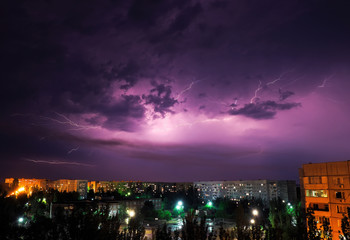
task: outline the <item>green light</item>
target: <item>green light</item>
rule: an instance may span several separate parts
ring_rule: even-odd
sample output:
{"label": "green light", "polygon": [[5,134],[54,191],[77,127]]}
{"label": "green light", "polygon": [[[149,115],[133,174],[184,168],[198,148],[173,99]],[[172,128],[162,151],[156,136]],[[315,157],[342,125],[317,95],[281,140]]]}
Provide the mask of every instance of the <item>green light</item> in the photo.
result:
{"label": "green light", "polygon": [[184,207],[184,205],[182,201],[178,201],[176,206],[175,207],[176,210],[179,211],[183,211]]}
{"label": "green light", "polygon": [[206,207],[211,208],[213,207],[213,203],[214,202],[210,201],[206,204]]}

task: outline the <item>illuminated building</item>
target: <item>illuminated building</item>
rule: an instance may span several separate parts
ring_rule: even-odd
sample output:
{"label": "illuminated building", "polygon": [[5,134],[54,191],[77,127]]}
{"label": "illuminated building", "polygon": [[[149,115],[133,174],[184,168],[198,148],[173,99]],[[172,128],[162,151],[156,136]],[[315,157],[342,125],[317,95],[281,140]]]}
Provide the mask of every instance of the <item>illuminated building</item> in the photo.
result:
{"label": "illuminated building", "polygon": [[206,200],[214,200],[217,198],[228,198],[233,200],[248,199],[261,199],[267,204],[274,199],[280,198],[287,202],[296,202],[296,185],[295,181],[291,181],[287,180],[283,181],[263,180],[247,180],[245,181],[218,181],[196,182],[194,184],[197,189],[200,193],[201,197]]}
{"label": "illuminated building", "polygon": [[88,184],[88,190],[94,190],[92,191],[96,192],[96,181],[89,181]]}
{"label": "illuminated building", "polygon": [[195,182],[194,185],[197,189],[199,193],[199,196],[206,200],[214,200],[217,198],[222,197],[222,192],[223,182],[221,181],[205,181],[207,182],[201,181],[203,182]]}
{"label": "illuminated building", "polygon": [[7,178],[6,177],[5,182],[9,187],[24,188],[25,192],[30,195],[34,190],[38,190],[42,191],[48,189],[49,187],[50,181],[46,179],[29,179],[21,178],[17,179],[13,178]]}
{"label": "illuminated building", "polygon": [[66,191],[67,192],[78,192],[80,197],[80,199],[86,199],[87,197],[88,181],[86,180],[75,180],[63,179],[59,179],[61,180],[54,181],[54,189],[58,190],[58,191],[62,192]]}
{"label": "illuminated building", "polygon": [[304,164],[299,171],[302,199],[306,209],[310,209],[314,210],[314,215],[318,224],[318,228],[325,220],[329,221],[333,231],[333,239],[338,239],[338,237],[341,232],[341,221],[343,217],[350,209],[350,161],[342,161],[340,162],[333,162],[310,164]]}

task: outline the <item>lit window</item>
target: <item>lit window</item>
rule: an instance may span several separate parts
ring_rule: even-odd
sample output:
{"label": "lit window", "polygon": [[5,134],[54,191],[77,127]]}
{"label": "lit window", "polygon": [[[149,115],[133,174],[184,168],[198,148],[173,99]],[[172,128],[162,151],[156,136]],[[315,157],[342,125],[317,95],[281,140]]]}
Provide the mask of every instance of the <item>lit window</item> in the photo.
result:
{"label": "lit window", "polygon": [[306,190],[306,196],[309,197],[328,197],[328,194],[327,190]]}

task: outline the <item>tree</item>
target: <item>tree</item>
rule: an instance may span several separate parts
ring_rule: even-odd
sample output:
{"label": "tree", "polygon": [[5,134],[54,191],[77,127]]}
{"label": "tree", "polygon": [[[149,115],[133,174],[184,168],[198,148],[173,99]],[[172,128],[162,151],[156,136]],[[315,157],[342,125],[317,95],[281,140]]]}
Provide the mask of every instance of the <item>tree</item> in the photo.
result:
{"label": "tree", "polygon": [[[298,238],[298,226],[297,228],[298,221],[297,217],[298,213],[301,216],[297,211],[300,211],[300,208],[289,203],[287,204],[280,199],[277,199],[270,202],[269,218],[270,224],[269,222],[268,227],[267,234],[269,239],[280,240],[290,240]],[[299,239],[305,239],[305,235],[304,237]]]}
{"label": "tree", "polygon": [[169,229],[165,223],[162,227],[158,227],[155,234],[155,239],[158,240],[172,240],[172,233],[170,229],[170,227]]}
{"label": "tree", "polygon": [[330,222],[328,218],[324,218],[322,223],[321,230],[321,235],[322,239],[332,240],[332,233],[333,231],[330,225]]}
{"label": "tree", "polygon": [[248,222],[245,215],[244,210],[243,204],[240,202],[238,206],[236,218],[236,224],[237,238],[241,240],[251,239],[250,238],[250,233],[247,226],[248,226]]}
{"label": "tree", "polygon": [[155,219],[153,218],[157,217],[157,211],[155,209],[152,201],[146,201],[145,200],[144,205],[141,209],[141,213],[144,218],[147,219]]}
{"label": "tree", "polygon": [[307,237],[306,217],[305,210],[302,206],[301,202],[299,202],[295,207],[295,212],[296,230],[296,238],[299,239],[306,239]]}
{"label": "tree", "polygon": [[312,209],[308,209],[306,215],[308,230],[308,240],[320,240],[320,236],[319,231],[317,227],[317,224],[314,215],[314,211]]}
{"label": "tree", "polygon": [[163,219],[168,221],[171,220],[172,216],[171,212],[167,210],[159,210],[158,213],[158,217],[159,219]]}
{"label": "tree", "polygon": [[199,224],[193,210],[190,210],[187,215],[183,222],[182,235],[181,239],[184,240],[195,240],[193,239],[200,240],[207,240],[208,232],[208,227],[206,224],[206,218],[201,218],[201,220]]}
{"label": "tree", "polygon": [[348,211],[348,215],[347,217],[344,213],[341,223],[341,228],[343,235],[346,240],[349,240],[350,238],[350,228],[349,217],[349,213]]}

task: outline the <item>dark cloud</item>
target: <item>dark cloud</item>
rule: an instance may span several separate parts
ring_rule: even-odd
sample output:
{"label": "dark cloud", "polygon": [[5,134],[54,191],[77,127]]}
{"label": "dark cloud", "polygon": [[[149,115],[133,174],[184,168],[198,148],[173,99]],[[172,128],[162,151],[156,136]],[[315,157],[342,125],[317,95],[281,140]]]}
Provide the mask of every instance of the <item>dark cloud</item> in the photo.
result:
{"label": "dark cloud", "polygon": [[[328,117],[339,121],[347,118],[348,86],[350,57],[350,5],[348,0],[290,1],[271,0],[267,1],[193,0],[142,0],[120,1],[102,0],[97,3],[90,1],[51,1],[1,1],[0,6],[1,29],[0,47],[1,77],[2,81],[0,99],[1,108],[0,125],[1,154],[5,154],[4,160],[17,172],[17,165],[22,165],[23,172],[27,171],[26,165],[46,165],[15,159],[17,155],[40,161],[51,161],[68,157],[75,162],[92,161],[87,164],[98,165],[105,155],[101,153],[106,149],[128,147],[135,149],[150,146],[143,142],[136,146],[131,144],[133,136],[148,136],[147,128],[153,123],[145,113],[150,109],[155,117],[163,117],[166,113],[183,112],[170,120],[171,124],[178,124],[178,120],[196,122],[198,115],[204,122],[206,117],[221,119],[220,112],[256,119],[273,119],[278,113],[299,107],[301,103],[291,102],[291,97],[300,97],[308,109],[298,126],[307,126],[307,119],[316,119],[312,115],[324,111],[325,115],[318,129],[325,129]],[[113,169],[126,167],[117,174],[143,175],[145,167],[133,168],[131,163],[119,163],[122,154],[114,150],[107,168]],[[193,136],[190,144],[196,141],[213,141],[213,134],[203,135],[195,133],[200,124],[195,124],[185,133]],[[121,131],[134,132],[139,129],[146,130],[141,133],[122,133],[125,139],[107,141],[94,139],[94,134],[108,138]],[[152,166],[154,172],[168,175],[168,165],[163,164],[161,155],[157,167]],[[84,145],[91,149],[98,148],[100,152],[93,158],[80,154],[85,151]],[[321,95],[324,101],[332,100],[339,108],[322,103],[322,108],[315,104]],[[192,78],[203,80],[195,84],[179,98],[181,90],[185,90]],[[276,120],[276,124],[294,126],[293,118]],[[267,85],[287,69],[294,69],[277,82]],[[276,101],[271,101],[279,87],[288,86],[294,91],[280,90]],[[261,86],[254,104],[248,104],[260,82]],[[58,122],[67,122],[63,115],[80,125],[76,127]],[[346,143],[348,139],[334,137],[336,146]],[[81,144],[80,150],[67,156],[67,150]],[[169,153],[171,163],[178,160],[171,156],[184,156],[179,153]],[[322,81],[325,76],[333,76],[334,72],[338,73],[324,85]],[[280,136],[279,142],[290,141],[289,137],[274,133]],[[347,132],[347,127],[339,125],[341,135]],[[309,136],[317,136],[317,142],[321,134],[318,130]],[[87,126],[95,129],[86,131],[80,129]],[[252,141],[263,142],[254,135]],[[259,175],[258,171],[250,174],[255,178]],[[280,157],[274,157],[273,162],[280,162]],[[272,151],[281,148],[270,145]],[[14,118],[10,117],[14,113],[20,113]],[[1,171],[7,173],[5,164]],[[91,133],[91,139],[83,138]],[[159,146],[155,146],[154,152],[158,152]],[[197,176],[205,176],[199,170]],[[231,143],[231,138],[222,139]],[[275,129],[267,129],[271,134]],[[155,81],[149,86],[150,79]],[[325,88],[315,88],[321,85]],[[217,176],[222,176],[218,170]]]}
{"label": "dark cloud", "polygon": [[141,99],[139,96],[129,95],[122,95],[122,99],[113,104],[109,105],[95,106],[95,111],[97,111],[108,119],[102,123],[102,127],[112,130],[135,131],[138,127],[140,123],[144,116],[145,109],[141,103]]}
{"label": "dark cloud", "polygon": [[279,93],[280,95],[279,100],[282,101],[286,99],[295,94],[294,92],[286,90],[286,91],[281,90],[283,89],[279,89]]}
{"label": "dark cloud", "polygon": [[172,87],[170,85],[160,84],[159,84],[155,82],[151,82],[154,87],[154,88],[150,90],[150,94],[141,96],[145,101],[145,105],[151,104],[154,108],[154,113],[158,113],[162,116],[164,116],[166,112],[175,113],[170,109],[178,102],[175,98],[171,96],[172,91]]}
{"label": "dark cloud", "polygon": [[127,90],[135,85],[138,81],[141,76],[140,72],[141,68],[135,61],[130,60],[128,63],[124,64],[119,64],[118,66],[114,66],[111,61],[103,65],[101,70],[102,76],[108,80],[109,81],[117,81],[122,83],[121,87],[120,85],[120,89],[122,89]]}
{"label": "dark cloud", "polygon": [[201,105],[199,108],[199,110],[205,109],[207,107],[205,105]]}
{"label": "dark cloud", "polygon": [[187,5],[191,1],[181,0],[172,0],[168,1],[156,0],[134,0],[131,6],[128,11],[128,19],[132,22],[143,28],[148,28],[153,26],[157,24],[160,19],[170,11],[178,8],[180,9]]}
{"label": "dark cloud", "polygon": [[189,27],[189,26],[192,22],[198,15],[198,14],[202,12],[202,8],[200,3],[196,3],[196,4],[185,9],[181,11],[179,15],[175,18],[174,22],[170,25],[168,32],[168,34],[173,33],[178,33],[183,31]]}
{"label": "dark cloud", "polygon": [[254,103],[245,104],[244,107],[236,109],[234,108],[228,112],[232,115],[242,115],[246,117],[260,120],[267,119],[272,119],[276,115],[278,111],[289,110],[293,108],[301,106],[301,104],[299,103],[278,103],[274,101],[268,100],[270,101],[265,101]]}

